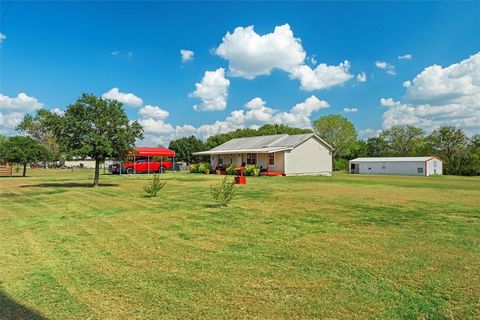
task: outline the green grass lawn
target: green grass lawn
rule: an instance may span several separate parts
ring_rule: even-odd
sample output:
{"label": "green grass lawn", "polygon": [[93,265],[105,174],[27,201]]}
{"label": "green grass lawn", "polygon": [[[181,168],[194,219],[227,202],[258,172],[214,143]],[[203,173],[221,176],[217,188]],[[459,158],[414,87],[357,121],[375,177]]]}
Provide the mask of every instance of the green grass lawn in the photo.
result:
{"label": "green grass lawn", "polygon": [[102,187],[89,188],[94,172],[87,170],[68,171],[35,169],[29,171],[30,177],[0,178],[0,319],[152,319],[167,318],[190,319],[296,319],[480,319],[480,179],[464,177],[420,177],[337,175],[330,177],[270,177],[248,178],[248,185],[239,187],[237,196],[228,208],[218,207],[212,202],[208,187],[221,178],[214,175],[168,173],[164,175],[168,182],[158,198],[144,198],[142,188],[150,177],[146,175],[101,176]]}

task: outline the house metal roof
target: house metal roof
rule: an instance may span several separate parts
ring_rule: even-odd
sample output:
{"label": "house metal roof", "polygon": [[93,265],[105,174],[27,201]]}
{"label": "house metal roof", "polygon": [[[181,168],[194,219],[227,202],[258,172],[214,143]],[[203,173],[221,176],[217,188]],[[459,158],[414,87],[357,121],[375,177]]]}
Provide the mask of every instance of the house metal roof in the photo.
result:
{"label": "house metal roof", "polygon": [[232,139],[208,151],[193,153],[196,155],[211,155],[218,154],[241,153],[268,153],[293,149],[300,144],[312,137],[316,137],[320,141],[329,149],[332,149],[329,145],[313,133],[301,134],[296,135],[280,134],[274,135],[239,138]]}
{"label": "house metal roof", "polygon": [[422,157],[379,157],[361,158],[357,158],[349,161],[354,162],[423,162],[432,159],[440,160],[432,156],[424,156]]}

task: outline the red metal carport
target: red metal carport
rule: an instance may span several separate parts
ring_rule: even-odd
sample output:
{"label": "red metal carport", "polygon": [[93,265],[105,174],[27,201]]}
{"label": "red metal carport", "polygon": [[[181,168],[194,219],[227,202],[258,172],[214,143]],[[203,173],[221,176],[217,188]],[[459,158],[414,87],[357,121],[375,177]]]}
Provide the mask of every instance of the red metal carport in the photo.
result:
{"label": "red metal carport", "polygon": [[166,148],[158,147],[134,147],[136,152],[130,152],[128,153],[135,156],[154,157],[170,157],[174,158],[176,153],[172,150]]}
{"label": "red metal carport", "polygon": [[161,163],[163,159],[163,157],[169,157],[173,158],[172,165],[172,171],[174,171],[175,163],[175,157],[176,155],[174,151],[166,148],[160,147],[136,147],[138,146],[134,147],[135,151],[133,152],[129,151],[129,155],[133,155],[134,159],[134,163],[136,157],[147,157],[147,163],[151,162],[150,161],[150,157],[162,157]]}

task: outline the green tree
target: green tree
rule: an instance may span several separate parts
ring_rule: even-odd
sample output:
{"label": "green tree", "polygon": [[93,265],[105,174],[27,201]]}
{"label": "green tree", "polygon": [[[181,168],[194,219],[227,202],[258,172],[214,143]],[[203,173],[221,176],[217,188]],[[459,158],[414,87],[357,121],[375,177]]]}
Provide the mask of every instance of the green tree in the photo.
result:
{"label": "green tree", "polygon": [[46,160],[58,160],[60,157],[60,149],[56,139],[52,128],[55,121],[58,121],[58,115],[45,109],[38,109],[34,115],[27,114],[22,121],[17,127],[16,130],[32,138],[44,146],[48,152],[48,156]]}
{"label": "green tree", "polygon": [[444,169],[447,174],[452,174],[456,175],[460,174],[462,165],[465,163],[468,158],[467,143],[468,145],[468,138],[465,134],[462,129],[458,129],[450,126],[443,126],[436,130],[435,130],[429,135],[427,140],[431,151],[443,161],[445,167]]}
{"label": "green tree", "polygon": [[135,141],[143,138],[143,130],[140,124],[136,121],[130,122],[121,103],[117,101],[98,98],[90,94],[83,94],[76,102],[68,106],[66,112],[62,115],[58,115],[58,121],[51,121],[52,129],[60,146],[69,156],[84,157],[89,157],[95,160],[95,172],[93,186],[98,186],[99,178],[99,171],[100,163],[104,161],[108,158],[123,159],[133,148]]}
{"label": "green tree", "polygon": [[205,147],[201,140],[192,135],[193,136],[187,137],[183,137],[179,139],[172,140],[169,145],[169,149],[174,150],[176,154],[176,158],[180,161],[188,162],[188,164],[193,163],[199,162],[199,157],[192,154],[192,153],[206,150]]}
{"label": "green tree", "polygon": [[468,175],[473,176],[480,175],[480,135],[474,135],[470,140],[467,147],[467,152],[468,156],[466,161],[462,167],[461,172],[464,175]]}
{"label": "green tree", "polygon": [[368,145],[366,141],[362,140],[357,140],[356,146],[353,148],[349,156],[350,159],[352,159],[360,157],[367,157],[369,156],[368,151]]}
{"label": "green tree", "polygon": [[384,139],[380,137],[372,137],[367,140],[366,145],[366,152],[369,157],[379,157],[386,156],[388,147]]}
{"label": "green tree", "polygon": [[384,141],[383,146],[386,146],[386,148],[384,156],[395,156],[402,157],[419,155],[419,153],[422,148],[424,141],[424,133],[422,129],[409,125],[397,125],[381,132],[379,138]]}
{"label": "green tree", "polygon": [[352,151],[357,147],[357,133],[353,123],[346,118],[340,115],[327,115],[315,120],[313,123],[314,132],[332,147],[332,170],[335,170],[335,161],[341,157],[349,156]]}
{"label": "green tree", "polygon": [[292,135],[297,134],[311,133],[312,131],[310,129],[294,128],[281,124],[265,124],[256,130],[258,136],[268,135],[283,134],[288,134]]}
{"label": "green tree", "polygon": [[18,136],[8,138],[4,143],[0,144],[0,159],[5,162],[9,162],[18,164],[23,165],[23,176],[26,177],[26,169],[28,164],[33,162],[42,161],[46,159],[48,155],[48,151],[41,145],[36,141],[30,137]]}

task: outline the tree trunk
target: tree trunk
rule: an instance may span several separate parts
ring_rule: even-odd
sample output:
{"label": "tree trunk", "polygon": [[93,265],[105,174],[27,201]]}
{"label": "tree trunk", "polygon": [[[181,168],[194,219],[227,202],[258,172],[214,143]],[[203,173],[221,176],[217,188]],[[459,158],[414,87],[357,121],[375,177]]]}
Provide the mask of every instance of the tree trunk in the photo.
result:
{"label": "tree trunk", "polygon": [[24,163],[23,168],[23,177],[27,176],[26,175],[26,169],[27,165],[28,164]]}
{"label": "tree trunk", "polygon": [[336,160],[335,162],[336,153],[334,152],[332,152],[332,174],[335,170],[335,166]]}
{"label": "tree trunk", "polygon": [[97,187],[99,183],[99,167],[100,161],[99,159],[95,159],[95,171],[93,187]]}

